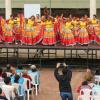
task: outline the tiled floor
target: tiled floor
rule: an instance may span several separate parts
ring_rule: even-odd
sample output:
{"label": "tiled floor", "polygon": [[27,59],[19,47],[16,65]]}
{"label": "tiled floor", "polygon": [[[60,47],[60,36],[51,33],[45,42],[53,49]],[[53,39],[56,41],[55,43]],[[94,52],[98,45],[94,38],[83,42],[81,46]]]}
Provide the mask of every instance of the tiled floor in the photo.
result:
{"label": "tiled floor", "polygon": [[[42,69],[40,70],[41,78],[40,93],[39,92],[38,96],[34,96],[33,95],[32,100],[61,100],[60,96],[59,95],[58,83],[55,78],[54,75],[54,69],[50,69],[49,68],[45,69]],[[82,76],[84,72],[85,71],[73,70],[73,75],[71,83],[72,85],[73,92],[74,100],[77,100],[77,94],[75,90],[75,89],[78,85],[78,82],[79,84],[82,78]]]}

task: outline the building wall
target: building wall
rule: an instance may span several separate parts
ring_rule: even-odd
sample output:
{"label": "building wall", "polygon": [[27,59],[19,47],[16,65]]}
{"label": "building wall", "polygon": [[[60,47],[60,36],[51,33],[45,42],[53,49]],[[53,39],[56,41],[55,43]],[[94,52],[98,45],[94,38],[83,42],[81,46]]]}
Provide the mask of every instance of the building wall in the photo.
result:
{"label": "building wall", "polygon": [[[51,1],[51,7],[54,8],[89,8],[89,1],[91,0],[16,0],[12,0],[12,8],[23,8],[24,6],[24,4],[29,4],[27,3],[32,4],[40,4],[42,9],[43,8],[46,6],[49,8],[50,6],[50,1]],[[4,4],[5,0],[0,0],[0,8],[4,8],[5,7]],[[97,8],[100,8],[100,0],[96,0],[97,2]]]}

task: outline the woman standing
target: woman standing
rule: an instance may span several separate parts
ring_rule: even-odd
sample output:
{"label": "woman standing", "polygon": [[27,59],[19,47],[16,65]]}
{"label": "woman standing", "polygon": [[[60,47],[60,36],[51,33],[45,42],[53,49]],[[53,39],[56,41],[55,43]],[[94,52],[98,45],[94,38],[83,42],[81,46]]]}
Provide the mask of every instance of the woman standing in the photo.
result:
{"label": "woman standing", "polygon": [[47,20],[45,22],[45,26],[43,38],[42,43],[44,45],[52,45],[56,44],[56,35],[54,31],[54,25],[51,17],[49,16]]}
{"label": "woman standing", "polygon": [[61,42],[62,44],[68,46],[77,44],[76,43],[76,41],[75,41],[72,29],[73,27],[71,20],[68,18],[67,18],[65,23],[61,26],[61,30],[60,34],[61,38]]}
{"label": "woman standing", "polygon": [[[66,64],[64,62],[63,66],[59,63],[57,63],[56,70],[55,68],[54,75],[57,80],[59,84],[60,95],[62,99],[63,100],[68,100],[66,99],[70,100],[73,100],[73,98],[71,86],[70,84],[72,76],[72,71],[68,68]],[[61,67],[63,67],[62,72],[62,74],[59,73],[60,66]]]}
{"label": "woman standing", "polygon": [[89,42],[89,37],[87,29],[87,23],[84,18],[82,18],[79,24],[80,24],[79,35],[79,41],[78,42],[82,45],[90,43]]}
{"label": "woman standing", "polygon": [[10,18],[6,23],[3,31],[4,33],[3,32],[4,36],[4,42],[8,43],[12,43],[14,39],[13,30],[14,20],[12,15],[11,14]]}

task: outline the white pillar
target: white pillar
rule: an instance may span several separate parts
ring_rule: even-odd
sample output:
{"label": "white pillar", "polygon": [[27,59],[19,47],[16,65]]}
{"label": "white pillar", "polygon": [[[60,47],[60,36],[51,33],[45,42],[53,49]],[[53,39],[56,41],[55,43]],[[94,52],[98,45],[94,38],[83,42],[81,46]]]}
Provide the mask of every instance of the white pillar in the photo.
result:
{"label": "white pillar", "polygon": [[94,13],[96,16],[96,0],[90,0],[90,18],[93,18]]}
{"label": "white pillar", "polygon": [[12,0],[5,0],[5,15],[6,19],[9,19],[11,14],[12,14],[11,1]]}

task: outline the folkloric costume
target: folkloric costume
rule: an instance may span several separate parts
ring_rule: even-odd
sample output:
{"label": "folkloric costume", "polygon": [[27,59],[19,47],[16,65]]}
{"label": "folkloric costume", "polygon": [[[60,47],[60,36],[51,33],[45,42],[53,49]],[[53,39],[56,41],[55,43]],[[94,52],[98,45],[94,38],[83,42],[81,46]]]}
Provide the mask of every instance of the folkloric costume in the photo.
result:
{"label": "folkloric costume", "polygon": [[100,44],[100,21],[97,22],[99,23],[95,26],[95,30],[96,38],[95,39],[98,44]]}
{"label": "folkloric costume", "polygon": [[13,19],[9,19],[7,23],[6,23],[3,31],[4,37],[4,41],[7,43],[12,43],[14,39],[13,31],[13,27],[14,23]]}
{"label": "folkloric costume", "polygon": [[73,27],[71,21],[67,21],[62,27],[61,30],[60,34],[61,32],[61,42],[62,44],[67,46],[71,45],[75,45],[76,44],[73,33],[72,29]]}
{"label": "folkloric costume", "polygon": [[87,30],[88,30],[90,42],[95,41],[96,41],[95,26],[97,25],[97,20],[96,19],[92,19],[90,22]]}
{"label": "folkloric costume", "polygon": [[17,41],[21,41],[21,25],[20,24],[21,20],[20,16],[18,17],[14,20],[15,25],[14,23],[14,29],[15,39],[16,43]]}
{"label": "folkloric costume", "polygon": [[43,45],[52,45],[56,44],[56,35],[54,31],[54,27],[53,23],[51,19],[47,20],[46,20],[45,24],[45,28],[42,42]]}
{"label": "folkloric costume", "polygon": [[4,18],[0,17],[0,42],[2,42],[3,31],[2,27],[3,29],[3,19]]}
{"label": "folkloric costume", "polygon": [[80,25],[79,36],[79,41],[78,41],[81,45],[86,44],[90,43],[89,42],[89,37],[87,29],[87,23],[84,21],[80,21]]}
{"label": "folkloric costume", "polygon": [[78,43],[78,40],[79,36],[78,38],[79,34],[79,28],[78,21],[75,19],[76,20],[72,20],[73,28],[73,32],[76,43]]}

